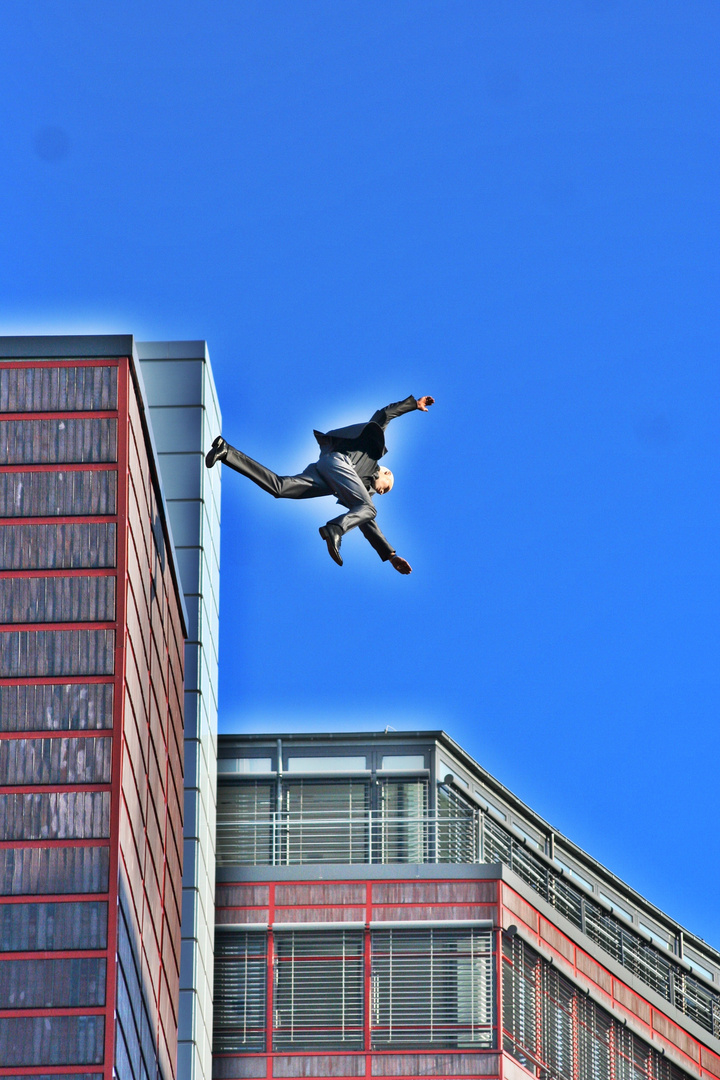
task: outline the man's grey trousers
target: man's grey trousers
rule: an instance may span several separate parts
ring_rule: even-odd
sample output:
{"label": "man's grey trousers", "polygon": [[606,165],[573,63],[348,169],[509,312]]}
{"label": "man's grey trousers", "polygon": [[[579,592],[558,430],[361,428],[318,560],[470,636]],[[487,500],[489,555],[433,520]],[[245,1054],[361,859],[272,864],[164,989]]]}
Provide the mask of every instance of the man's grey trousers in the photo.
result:
{"label": "man's grey trousers", "polygon": [[328,525],[335,527],[343,534],[355,527],[371,522],[376,517],[376,509],[370,496],[348,457],[339,451],[322,452],[317,462],[308,465],[302,473],[294,476],[280,476],[228,444],[228,452],[223,463],[254,481],[260,487],[276,498],[301,499],[317,497],[334,494],[338,501],[348,512],[329,521]]}

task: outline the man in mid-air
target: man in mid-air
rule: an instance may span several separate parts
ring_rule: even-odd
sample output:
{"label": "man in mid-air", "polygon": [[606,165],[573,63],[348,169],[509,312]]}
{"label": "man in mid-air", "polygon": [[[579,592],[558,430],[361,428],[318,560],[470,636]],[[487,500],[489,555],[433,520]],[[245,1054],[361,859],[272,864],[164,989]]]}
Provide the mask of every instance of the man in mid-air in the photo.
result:
{"label": "man in mid-air", "polygon": [[411,568],[407,561],[398,555],[383,535],[375,521],[377,511],[371,498],[375,494],[383,495],[393,489],[394,475],[378,461],[386,452],[384,433],[391,419],[416,409],[426,413],[435,400],[428,395],[418,399],[410,396],[373,413],[370,421],[325,432],[313,431],[320,447],[320,457],[296,476],[279,476],[227,443],[221,435],[215,438],[205,460],[206,466],[211,469],[218,460],[246,476],[276,498],[305,499],[333,494],[347,512],[331,520],[319,530],[331,556],[338,565],[343,565],[340,549],[342,538],[349,530],[357,526],[383,560],[389,561],[400,574],[411,574]]}

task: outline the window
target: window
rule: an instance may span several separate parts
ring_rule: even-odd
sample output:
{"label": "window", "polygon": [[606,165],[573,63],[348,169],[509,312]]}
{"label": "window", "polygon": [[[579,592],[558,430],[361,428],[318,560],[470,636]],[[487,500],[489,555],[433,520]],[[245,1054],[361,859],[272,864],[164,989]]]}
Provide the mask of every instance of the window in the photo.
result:
{"label": "window", "polygon": [[285,782],[283,792],[283,841],[282,862],[287,864],[336,863],[350,864],[368,862],[369,788],[365,782],[297,780]]}
{"label": "window", "polygon": [[413,930],[379,930],[372,933],[372,1047],[378,1049],[386,1047],[474,1049],[493,1045],[493,964],[491,931],[478,928],[430,928]]}
{"label": "window", "polygon": [[425,769],[426,765],[424,753],[417,755],[397,755],[383,756],[381,766],[382,770],[389,771],[404,772],[421,771]]}
{"label": "window", "polygon": [[476,811],[457,793],[441,785],[437,792],[437,858],[440,863],[472,863],[478,861],[478,828]]}
{"label": "window", "polygon": [[630,1031],[562,976],[517,936],[503,942],[503,1048],[541,1080],[620,1080],[688,1080],[687,1075],[655,1051],[650,1045]]}
{"label": "window", "polygon": [[213,1048],[215,1052],[248,1052],[265,1050],[267,965],[267,934],[260,932],[219,931],[216,935],[215,952]]}
{"label": "window", "polygon": [[275,788],[274,783],[248,782],[248,783],[219,785],[218,790],[217,817],[217,865],[267,865],[274,863],[275,832],[274,828]]}
{"label": "window", "polygon": [[364,958],[363,951],[364,935],[362,931],[294,931],[274,934],[274,951],[273,1050],[363,1049],[364,1019]]}
{"label": "window", "polygon": [[423,780],[384,780],[380,786],[380,810],[381,826],[377,861],[384,863],[422,863],[427,861],[428,838],[427,831],[427,782]]}
{"label": "window", "polygon": [[218,773],[224,773],[237,774],[268,773],[273,772],[273,766],[272,758],[222,758],[218,759]]}
{"label": "window", "polygon": [[287,768],[289,772],[337,774],[337,773],[362,772],[366,770],[366,756],[358,756],[330,757],[326,756],[304,757],[289,757]]}

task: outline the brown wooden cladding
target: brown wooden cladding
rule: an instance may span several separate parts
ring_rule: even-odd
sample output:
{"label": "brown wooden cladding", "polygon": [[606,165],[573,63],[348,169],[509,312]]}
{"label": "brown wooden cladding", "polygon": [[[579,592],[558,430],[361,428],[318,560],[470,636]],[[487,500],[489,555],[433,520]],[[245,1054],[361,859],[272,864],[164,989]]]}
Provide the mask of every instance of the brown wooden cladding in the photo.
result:
{"label": "brown wooden cladding", "polygon": [[214,1057],[212,1065],[212,1080],[255,1080],[266,1077],[266,1059],[259,1057]]}
{"label": "brown wooden cladding", "polygon": [[395,1054],[373,1055],[372,1060],[372,1076],[394,1077],[447,1076],[451,1077],[468,1076],[499,1076],[499,1059],[496,1053],[484,1054]]}
{"label": "brown wooden cladding", "polygon": [[0,732],[18,732],[101,729],[112,727],[114,689],[112,684],[91,684],[76,683],[63,685],[0,685]]}
{"label": "brown wooden cladding", "polygon": [[[216,889],[216,905],[221,906],[255,906],[262,907],[269,905],[269,885],[229,885],[217,884]],[[281,887],[276,886],[276,903],[280,902],[277,897]],[[288,903],[291,901],[283,900],[282,903]]]}
{"label": "brown wooden cladding", "polygon": [[360,1077],[365,1075],[365,1057],[360,1055],[301,1055],[295,1056],[276,1057],[273,1061],[273,1077],[278,1078],[322,1077]]}
{"label": "brown wooden cladding", "polygon": [[412,903],[416,904],[465,903],[494,904],[497,899],[495,882],[490,881],[462,882],[418,882],[399,881],[372,883],[372,902],[378,904],[384,903],[395,904]]}
{"label": "brown wooden cladding", "polygon": [[0,676],[5,678],[86,675],[113,675],[114,669],[115,632],[111,630],[51,630],[45,631],[8,631],[0,633]]}
{"label": "brown wooden cladding", "polygon": [[115,515],[117,507],[117,471],[110,469],[97,470],[85,470],[0,473],[0,518],[69,516],[78,515]]}
{"label": "brown wooden cladding", "polygon": [[16,739],[0,741],[0,775],[7,786],[21,786],[35,784],[84,784],[111,783],[112,737],[83,737],[79,738],[55,737],[45,737],[34,739]]}
{"label": "brown wooden cladding", "polygon": [[115,522],[79,522],[73,523],[21,524],[0,526],[0,570],[114,568],[116,564],[116,538],[117,528]]}
{"label": "brown wooden cladding", "polygon": [[106,791],[100,792],[82,792],[71,791],[28,794],[0,794],[0,840],[84,839],[108,838],[110,829],[110,793]]}
{"label": "brown wooden cladding", "polygon": [[[33,1080],[68,1080],[68,1074],[65,1072],[61,1073],[44,1073],[40,1074],[36,1073],[31,1074]],[[72,1080],[101,1080],[103,1074],[98,1072],[88,1073],[72,1072]],[[3,1080],[28,1080],[28,1074],[13,1074],[3,1073]]]}
{"label": "brown wooden cladding", "polygon": [[102,1064],[104,1053],[104,1016],[53,1016],[32,1017],[0,1017],[0,1059],[5,1067],[12,1067]]}
{"label": "brown wooden cladding", "polygon": [[50,848],[24,848],[20,847],[0,849],[0,895],[86,894],[107,892],[109,879],[109,847],[76,847],[66,846]]}
{"label": "brown wooden cladding", "polygon": [[8,903],[0,905],[0,951],[7,952],[51,951],[85,949],[105,949],[107,945],[108,923],[108,906],[106,901],[85,901]]}
{"label": "brown wooden cladding", "polygon": [[12,420],[0,421],[0,465],[117,462],[117,420],[113,418],[92,418],[61,418],[30,420]]}
{"label": "brown wooden cladding", "polygon": [[0,1009],[17,1009],[104,1006],[105,1000],[106,963],[104,958],[87,957],[83,958],[24,959],[0,960]]}
{"label": "brown wooden cladding", "polygon": [[[275,905],[315,905],[364,904],[366,899],[366,887],[363,883],[339,883],[287,884],[277,884],[275,892]],[[222,901],[226,904],[231,901]]]}
{"label": "brown wooden cladding", "polygon": [[0,370],[0,413],[44,412],[61,411],[103,411],[117,409],[117,366],[52,367],[38,363],[38,367],[13,369],[5,366]]}
{"label": "brown wooden cladding", "polygon": [[0,623],[5,624],[41,622],[110,622],[115,620],[115,576],[104,576],[44,577],[0,578]]}

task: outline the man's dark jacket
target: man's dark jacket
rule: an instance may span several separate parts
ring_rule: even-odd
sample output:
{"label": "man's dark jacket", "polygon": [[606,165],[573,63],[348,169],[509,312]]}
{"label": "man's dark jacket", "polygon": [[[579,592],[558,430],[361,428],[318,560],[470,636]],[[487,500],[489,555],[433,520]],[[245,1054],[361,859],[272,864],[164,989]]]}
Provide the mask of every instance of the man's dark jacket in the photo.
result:
{"label": "man's dark jacket", "polygon": [[391,404],[375,412],[369,421],[340,428],[324,433],[315,430],[314,434],[322,451],[340,451],[348,454],[362,479],[366,479],[365,470],[361,471],[357,466],[364,464],[363,459],[367,459],[368,464],[372,464],[376,476],[378,460],[387,452],[384,433],[390,421],[400,415],[417,409],[417,400],[411,395],[401,402]]}
{"label": "man's dark jacket", "polygon": [[[351,425],[324,433],[315,430],[314,433],[322,452],[339,451],[346,454],[369,493],[374,494],[374,481],[379,472],[378,461],[387,451],[384,434],[389,422],[398,416],[417,409],[417,399],[411,395],[401,402],[391,404],[375,412],[368,422]],[[359,526],[360,530],[380,556],[382,560],[386,561],[396,553],[373,520]]]}

